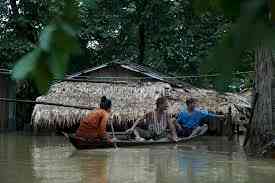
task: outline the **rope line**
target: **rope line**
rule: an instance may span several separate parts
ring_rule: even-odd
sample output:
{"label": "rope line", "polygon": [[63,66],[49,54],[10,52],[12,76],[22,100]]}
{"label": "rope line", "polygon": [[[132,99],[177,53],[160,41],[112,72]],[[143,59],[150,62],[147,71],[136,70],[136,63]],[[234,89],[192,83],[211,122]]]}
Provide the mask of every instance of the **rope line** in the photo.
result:
{"label": "rope line", "polygon": [[[211,77],[215,77],[223,75],[221,73],[217,73],[215,74],[209,74],[197,75],[193,75],[177,76],[161,76],[153,75],[152,73],[152,77],[148,76],[144,77],[93,77],[93,79],[134,79],[140,80],[138,79],[149,79],[154,77],[158,77],[162,79],[177,79],[192,78],[196,78]],[[237,72],[231,74],[233,75],[243,75],[253,73],[255,73],[255,71],[247,71],[243,72]],[[79,76],[76,78],[87,78],[90,76]]]}

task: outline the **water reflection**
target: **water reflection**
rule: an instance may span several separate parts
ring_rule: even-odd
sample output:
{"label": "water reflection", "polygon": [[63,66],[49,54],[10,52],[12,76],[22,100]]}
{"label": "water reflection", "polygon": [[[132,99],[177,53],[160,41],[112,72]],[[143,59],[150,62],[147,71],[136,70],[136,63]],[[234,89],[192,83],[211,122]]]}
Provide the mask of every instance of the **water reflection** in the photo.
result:
{"label": "water reflection", "polygon": [[[133,183],[140,182],[146,183],[149,182],[155,182],[155,176],[153,171],[150,171],[150,150],[148,149],[120,149],[112,153],[108,162],[108,166],[110,182],[114,183],[129,182],[135,182]],[[129,156],[130,151],[131,152],[131,156]]]}
{"label": "water reflection", "polygon": [[[108,181],[108,175],[107,164],[108,156],[104,153],[101,154],[91,154],[87,156],[88,155],[83,155],[77,154],[79,155],[74,157],[77,159],[79,159],[80,164],[78,171],[81,172],[81,182],[86,182],[91,183],[89,182],[102,183],[107,183]],[[94,158],[89,158],[92,156]]]}
{"label": "water reflection", "polygon": [[21,136],[16,134],[7,135],[3,134],[0,134],[0,182],[10,183],[16,182],[20,182],[17,180],[22,180],[27,179],[31,182],[35,182],[35,178],[33,176],[33,172],[31,168],[33,165],[31,159],[31,152],[30,154],[31,147],[31,142],[29,138],[21,138]]}
{"label": "water reflection", "polygon": [[238,145],[234,144],[229,144],[225,139],[212,137],[190,142],[176,146],[158,146],[147,148],[127,148],[103,150],[83,151],[77,151],[61,137],[35,137],[15,134],[7,135],[7,134],[0,136],[0,173],[1,183],[30,182],[69,182],[76,183],[78,182],[89,183],[164,183],[173,182],[178,183],[209,182],[222,182],[229,183],[234,182],[243,183],[274,182],[275,174],[275,161],[271,160],[247,160],[244,153]]}

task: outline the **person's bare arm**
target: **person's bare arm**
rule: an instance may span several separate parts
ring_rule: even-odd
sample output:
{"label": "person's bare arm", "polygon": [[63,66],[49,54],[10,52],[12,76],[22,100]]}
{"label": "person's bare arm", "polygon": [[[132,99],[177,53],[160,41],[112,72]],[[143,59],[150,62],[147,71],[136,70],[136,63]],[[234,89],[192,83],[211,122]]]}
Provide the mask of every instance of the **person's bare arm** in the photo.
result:
{"label": "person's bare arm", "polygon": [[216,115],[217,118],[223,119],[227,116],[224,115]]}
{"label": "person's bare arm", "polygon": [[223,120],[227,117],[225,115],[215,114],[214,117],[220,120]]}
{"label": "person's bare arm", "polygon": [[109,117],[106,115],[107,116],[103,116],[101,122],[100,120],[99,132],[99,136],[102,138],[106,138],[108,142],[111,142],[111,140],[109,136],[106,131],[106,128],[108,120]]}
{"label": "person's bare arm", "polygon": [[178,123],[176,119],[174,119],[173,122],[176,128],[181,129],[182,129],[182,126]]}
{"label": "person's bare arm", "polygon": [[172,139],[173,141],[177,141],[177,135],[176,130],[175,121],[174,121],[168,117],[167,118],[168,121],[167,121],[169,129],[171,130]]}
{"label": "person's bare arm", "polygon": [[142,121],[142,119],[138,119],[133,125],[133,126],[130,128],[135,129],[138,124]]}
{"label": "person's bare arm", "polygon": [[126,130],[126,132],[132,132],[136,127],[144,118],[143,116],[143,118],[139,118],[138,121],[137,119],[130,129]]}
{"label": "person's bare arm", "polygon": [[218,114],[211,112],[210,111],[207,115],[211,117],[217,118],[220,119],[225,119],[226,116],[222,114]]}

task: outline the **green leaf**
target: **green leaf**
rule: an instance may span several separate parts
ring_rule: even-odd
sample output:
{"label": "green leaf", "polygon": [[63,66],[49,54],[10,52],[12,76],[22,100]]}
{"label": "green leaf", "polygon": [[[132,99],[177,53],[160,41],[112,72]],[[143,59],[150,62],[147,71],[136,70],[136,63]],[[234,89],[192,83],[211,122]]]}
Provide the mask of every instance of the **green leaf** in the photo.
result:
{"label": "green leaf", "polygon": [[[53,39],[54,43],[51,48],[53,52],[62,52],[67,54],[78,53],[80,50],[79,44],[77,40],[73,34],[72,30],[68,28],[68,26],[58,26],[58,27],[56,30],[53,35]],[[63,28],[65,27],[65,29]]]}
{"label": "green leaf", "polygon": [[69,54],[64,53],[60,52],[54,52],[56,53],[52,53],[52,55],[50,59],[50,69],[53,74],[55,78],[59,78],[60,79],[64,78],[64,75],[67,69],[69,58]]}
{"label": "green leaf", "polygon": [[76,35],[76,31],[68,24],[64,23],[60,25],[61,29],[63,29],[64,32],[69,35],[73,37],[77,36]]}
{"label": "green leaf", "polygon": [[41,59],[37,66],[33,71],[32,69],[32,77],[35,82],[36,86],[37,86],[39,91],[41,94],[45,94],[48,91],[49,87],[49,82],[53,80],[53,76],[49,69],[49,67],[45,59],[42,60]]}
{"label": "green leaf", "polygon": [[50,25],[45,28],[41,34],[41,35],[39,39],[39,44],[40,48],[44,50],[45,51],[50,52],[52,47],[53,35],[56,30],[56,26],[54,25]]}
{"label": "green leaf", "polygon": [[63,78],[64,74],[66,70],[70,55],[75,53],[79,53],[80,49],[79,45],[75,37],[75,32],[73,28],[69,25],[64,23],[60,23],[59,25],[53,26],[48,26],[44,31],[41,37],[40,42],[40,46],[49,53],[48,61],[49,67],[50,65],[50,70],[53,75],[58,78]]}
{"label": "green leaf", "polygon": [[[214,48],[212,53],[202,67],[203,72],[208,72],[208,70],[218,72],[222,74],[222,77],[217,78],[216,85],[218,88],[224,90],[228,85],[232,77],[231,73],[235,71],[233,70],[240,64],[242,60],[242,56],[245,51],[253,49],[261,42],[262,45],[273,39],[271,35],[275,36],[273,35],[269,29],[266,21],[265,20],[265,11],[263,11],[264,3],[255,0],[251,0],[250,3],[244,4],[243,14],[234,24],[229,32],[218,45]],[[223,0],[224,5],[228,3],[228,0]],[[237,0],[234,6],[237,12]],[[230,8],[234,9],[233,7]]]}
{"label": "green leaf", "polygon": [[41,50],[37,48],[36,49],[26,55],[20,59],[14,67],[12,71],[12,77],[17,80],[21,80],[26,78],[31,71],[35,69],[36,66],[40,56],[41,56]]}

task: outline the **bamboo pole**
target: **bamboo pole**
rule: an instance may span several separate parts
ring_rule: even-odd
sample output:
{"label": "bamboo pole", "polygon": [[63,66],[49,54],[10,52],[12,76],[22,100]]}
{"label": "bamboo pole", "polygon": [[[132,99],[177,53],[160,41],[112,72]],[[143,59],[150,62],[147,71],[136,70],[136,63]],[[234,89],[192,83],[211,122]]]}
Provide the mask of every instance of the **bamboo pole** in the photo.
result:
{"label": "bamboo pole", "polygon": [[48,105],[53,106],[68,107],[80,109],[89,110],[93,110],[97,107],[80,106],[76,106],[72,105],[61,104],[49,102],[42,102],[30,100],[20,100],[14,99],[4,98],[0,98],[0,102],[18,103],[24,103],[35,104]]}

